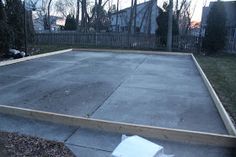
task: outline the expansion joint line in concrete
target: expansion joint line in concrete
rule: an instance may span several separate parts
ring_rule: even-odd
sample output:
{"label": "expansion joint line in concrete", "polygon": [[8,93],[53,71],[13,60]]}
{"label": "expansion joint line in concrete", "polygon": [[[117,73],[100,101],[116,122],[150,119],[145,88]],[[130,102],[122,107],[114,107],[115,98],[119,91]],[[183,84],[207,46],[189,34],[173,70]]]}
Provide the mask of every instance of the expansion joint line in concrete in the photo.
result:
{"label": "expansion joint line in concrete", "polygon": [[202,132],[193,131],[167,128],[135,124],[118,122],[103,120],[67,115],[55,113],[47,112],[40,111],[15,107],[0,105],[0,113],[1,113],[28,118],[44,121],[61,124],[78,127],[97,130],[100,131],[104,131],[116,133],[127,134],[132,134],[139,135],[144,137],[157,139],[171,141],[186,143],[193,144],[197,144],[217,146],[226,147],[236,147],[236,136],[217,134]]}
{"label": "expansion joint line in concrete", "polygon": [[[193,54],[174,53],[154,52],[139,51],[136,53],[145,54],[152,54],[175,55],[180,55],[191,56],[198,70],[201,75],[204,82],[207,87],[225,125],[230,135],[224,135],[184,130],[163,128],[157,127],[131,124],[100,120],[66,115],[52,113],[20,108],[0,105],[0,112],[6,114],[7,114],[29,118],[57,123],[81,127],[120,133],[126,133],[135,134],[143,136],[173,141],[182,142],[203,144],[227,147],[236,147],[236,133],[235,128],[230,118],[219,99],[207,78],[193,55]],[[58,51],[45,54],[27,57],[25,58],[8,61],[0,62],[0,66],[3,66],[13,64],[20,62],[43,57],[59,54],[71,51],[72,49]],[[119,52],[118,49],[110,52]],[[104,102],[110,97],[109,96]],[[130,53],[131,51],[126,51]],[[137,51],[132,51],[134,53]]]}
{"label": "expansion joint line in concrete", "polygon": [[76,128],[64,141],[65,144],[68,140],[70,138],[80,129],[78,128]]}
{"label": "expansion joint line in concrete", "polygon": [[[129,75],[123,79],[117,87],[112,91],[110,95],[108,95],[105,99],[95,110],[90,113],[90,117],[94,115],[93,114],[97,111],[98,111],[99,108],[108,100],[119,87],[133,74],[131,74]],[[137,65],[134,69],[134,71],[136,71],[140,65],[144,63],[146,59],[146,57],[145,57],[142,62]]]}
{"label": "expansion joint line in concrete", "polygon": [[89,149],[100,151],[107,152],[107,153],[111,153],[111,151],[108,151],[104,149],[96,148],[92,147],[88,147],[80,145],[79,145],[68,143],[65,144],[68,145],[78,147]]}

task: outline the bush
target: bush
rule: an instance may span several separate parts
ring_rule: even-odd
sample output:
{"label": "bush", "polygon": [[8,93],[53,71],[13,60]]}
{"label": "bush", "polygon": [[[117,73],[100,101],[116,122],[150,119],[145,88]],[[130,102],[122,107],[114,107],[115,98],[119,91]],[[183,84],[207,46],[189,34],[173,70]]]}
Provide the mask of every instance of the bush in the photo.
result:
{"label": "bush", "polygon": [[203,40],[203,49],[209,54],[215,53],[218,52],[223,49],[225,45],[226,23],[226,15],[224,6],[223,2],[219,1],[218,1],[214,3],[209,13],[207,20],[207,25],[205,33],[205,36]]}
{"label": "bush", "polygon": [[7,16],[7,22],[8,24],[12,29],[14,33],[14,40],[15,38],[13,45],[14,45],[13,49],[14,48],[21,50],[22,50],[24,43],[24,8],[22,3],[21,0],[9,0],[7,1],[6,2],[6,7],[5,5]]}
{"label": "bush", "polygon": [[9,49],[12,45],[12,35],[13,37],[11,29],[9,27],[6,22],[2,21],[0,21],[0,56],[6,55],[7,54]]}
{"label": "bush", "polygon": [[8,48],[9,49],[12,42],[10,33],[11,31],[11,30],[8,24],[7,23],[7,18],[4,5],[3,6],[2,0],[0,0],[0,56],[4,55],[8,52]]}
{"label": "bush", "polygon": [[76,30],[77,28],[77,26],[76,19],[74,18],[75,17],[69,14],[66,18],[65,26],[64,29],[67,30]]}

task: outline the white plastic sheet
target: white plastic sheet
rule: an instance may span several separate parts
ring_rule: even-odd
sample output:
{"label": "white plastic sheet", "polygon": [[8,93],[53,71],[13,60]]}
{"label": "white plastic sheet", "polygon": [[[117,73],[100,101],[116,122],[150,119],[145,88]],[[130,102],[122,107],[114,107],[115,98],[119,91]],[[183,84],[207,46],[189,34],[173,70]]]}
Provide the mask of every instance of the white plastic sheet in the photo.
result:
{"label": "white plastic sheet", "polygon": [[141,137],[134,135],[136,136],[127,137],[123,135],[122,136],[122,141],[116,148],[113,152],[112,155],[112,157],[173,157],[173,155],[169,156],[164,154],[164,148],[161,146],[147,140]]}

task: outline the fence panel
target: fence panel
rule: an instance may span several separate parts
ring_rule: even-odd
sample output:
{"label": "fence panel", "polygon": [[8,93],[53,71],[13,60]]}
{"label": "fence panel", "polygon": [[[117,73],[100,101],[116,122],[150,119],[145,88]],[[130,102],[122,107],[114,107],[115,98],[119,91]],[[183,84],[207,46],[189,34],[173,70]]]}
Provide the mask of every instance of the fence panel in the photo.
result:
{"label": "fence panel", "polygon": [[[69,32],[47,33],[36,33],[35,38],[36,44],[49,44],[53,45],[62,44],[74,45],[80,47],[100,47],[119,48],[123,48],[146,49],[165,49],[165,44],[161,43],[161,40],[154,35],[140,34],[117,33],[81,33],[73,31]],[[179,51],[196,52],[200,50],[200,44],[202,40],[200,38],[192,36],[174,36],[173,39],[173,49]],[[236,39],[227,39],[226,46],[225,50],[229,52],[236,52]]]}

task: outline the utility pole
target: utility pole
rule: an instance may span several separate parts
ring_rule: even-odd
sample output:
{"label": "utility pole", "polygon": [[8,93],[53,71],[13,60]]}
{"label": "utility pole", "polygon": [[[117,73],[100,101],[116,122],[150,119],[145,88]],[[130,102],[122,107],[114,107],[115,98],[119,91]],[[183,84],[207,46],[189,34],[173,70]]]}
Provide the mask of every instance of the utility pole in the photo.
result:
{"label": "utility pole", "polygon": [[116,11],[116,31],[119,32],[118,23],[118,16],[119,12],[118,14],[119,8],[119,0],[117,0],[117,4],[116,8],[117,6]]}
{"label": "utility pole", "polygon": [[51,32],[51,21],[50,17],[51,19],[50,14],[50,9],[52,0],[49,0],[48,7],[48,22],[47,20],[48,24],[49,32]]}
{"label": "utility pole", "polygon": [[134,0],[134,26],[133,29],[135,34],[136,32],[136,25],[137,21],[136,23],[137,15],[137,0]]}
{"label": "utility pole", "polygon": [[98,20],[100,20],[99,17],[100,19],[98,9],[98,5],[97,0],[95,0],[95,16],[96,14],[95,19],[95,30],[97,34],[98,30]]}
{"label": "utility pole", "polygon": [[167,51],[172,51],[172,28],[173,14],[173,0],[169,0],[168,15],[168,27],[167,42]]}

